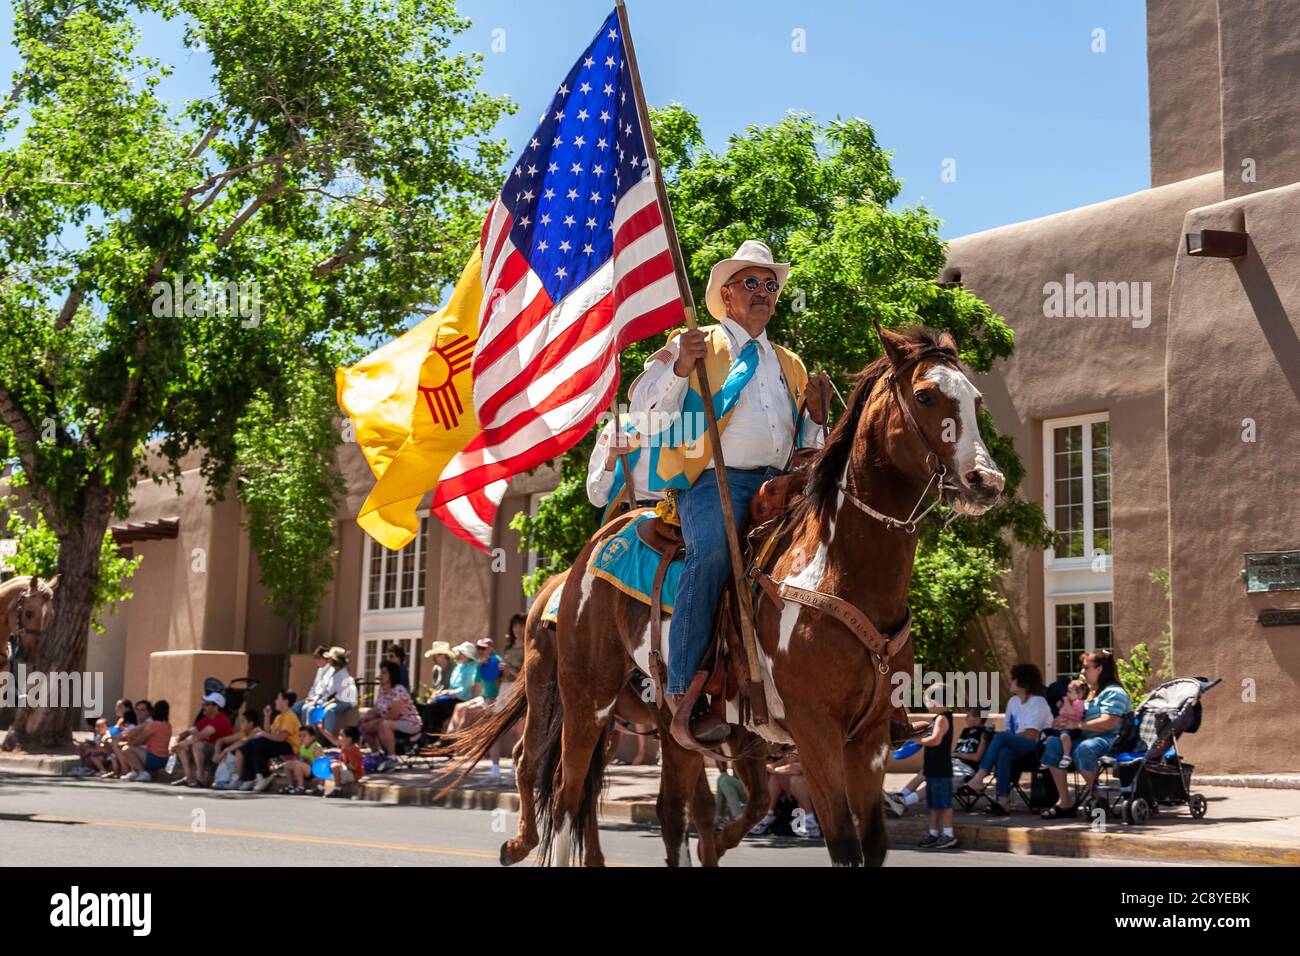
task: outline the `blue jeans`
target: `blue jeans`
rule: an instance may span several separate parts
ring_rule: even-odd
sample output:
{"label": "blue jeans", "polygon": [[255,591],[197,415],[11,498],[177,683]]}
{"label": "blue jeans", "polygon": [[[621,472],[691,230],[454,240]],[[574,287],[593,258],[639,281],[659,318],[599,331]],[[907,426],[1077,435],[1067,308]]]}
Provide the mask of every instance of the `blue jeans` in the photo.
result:
{"label": "blue jeans", "polygon": [[931,778],[926,777],[926,787],[927,809],[941,811],[951,809],[953,804],[953,777]]}
{"label": "blue jeans", "polygon": [[[1082,772],[1094,772],[1099,768],[1099,759],[1109,753],[1117,736],[1117,732],[1092,737],[1075,743],[1072,749],[1073,767]],[[1047,740],[1042,760],[1048,767],[1057,767],[1063,755],[1060,737],[1054,737]]]}
{"label": "blue jeans", "polygon": [[[328,733],[334,734],[338,711],[341,707],[336,701],[325,705],[325,711],[320,723]],[[292,706],[292,710],[299,719],[301,724],[305,726],[310,725],[311,711],[322,705],[314,704],[309,708],[305,706],[306,700],[298,700]]]}
{"label": "blue jeans", "polygon": [[1009,796],[1012,780],[1012,766],[1016,759],[1034,753],[1038,742],[1004,730],[996,734],[991,741],[979,766],[982,771],[996,770],[995,790],[997,797],[1005,797]]}
{"label": "blue jeans", "polygon": [[[678,495],[677,507],[687,551],[684,568],[670,621],[667,693],[684,694],[708,648],[712,634],[716,606],[727,578],[731,571],[730,556],[714,468],[705,470],[690,489]],[[741,529],[749,504],[763,482],[782,473],[776,468],[741,470],[728,467],[726,471],[737,530]]]}

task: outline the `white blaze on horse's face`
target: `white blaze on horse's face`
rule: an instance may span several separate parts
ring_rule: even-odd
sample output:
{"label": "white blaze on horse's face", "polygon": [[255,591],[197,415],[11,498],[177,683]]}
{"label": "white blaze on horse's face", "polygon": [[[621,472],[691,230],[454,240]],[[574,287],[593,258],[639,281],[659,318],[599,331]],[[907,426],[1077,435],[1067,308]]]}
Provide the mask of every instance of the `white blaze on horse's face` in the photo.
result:
{"label": "white blaze on horse's face", "polygon": [[982,514],[992,506],[1005,484],[1005,478],[996,465],[979,435],[976,402],[982,396],[962,371],[936,362],[924,371],[923,379],[933,383],[957,406],[959,416],[954,461],[957,478],[962,488],[962,493],[952,504],[959,513],[973,515]]}

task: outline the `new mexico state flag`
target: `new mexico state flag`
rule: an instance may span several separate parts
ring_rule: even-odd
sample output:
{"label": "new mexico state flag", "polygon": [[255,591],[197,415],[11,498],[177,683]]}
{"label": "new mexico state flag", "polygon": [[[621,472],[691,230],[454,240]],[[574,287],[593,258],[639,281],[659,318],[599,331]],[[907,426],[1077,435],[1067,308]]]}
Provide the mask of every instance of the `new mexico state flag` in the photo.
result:
{"label": "new mexico state flag", "polygon": [[355,437],[377,481],[358,515],[357,524],[377,541],[390,549],[399,549],[416,537],[419,525],[415,512],[424,494],[434,487],[447,462],[481,431],[473,409],[470,366],[477,337],[482,298],[481,253],[476,247],[445,308],[352,366],[336,371],[337,402],[355,425]]}

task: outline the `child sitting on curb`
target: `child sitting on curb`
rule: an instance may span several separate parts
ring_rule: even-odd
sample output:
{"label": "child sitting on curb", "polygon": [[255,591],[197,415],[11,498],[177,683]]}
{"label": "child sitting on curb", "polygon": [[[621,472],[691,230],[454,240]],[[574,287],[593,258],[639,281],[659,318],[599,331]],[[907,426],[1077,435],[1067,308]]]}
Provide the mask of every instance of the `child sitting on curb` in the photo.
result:
{"label": "child sitting on curb", "polygon": [[289,795],[299,795],[307,792],[307,784],[312,774],[312,765],[316,759],[323,755],[323,749],[311,727],[304,726],[299,731],[296,753],[284,761],[284,771],[291,783],[283,792]]}
{"label": "child sitting on curb", "polygon": [[365,775],[363,756],[359,745],[361,734],[359,727],[354,725],[344,729],[338,739],[340,750],[340,759],[330,762],[335,788],[324,796],[336,798],[350,797],[356,789],[356,785]]}

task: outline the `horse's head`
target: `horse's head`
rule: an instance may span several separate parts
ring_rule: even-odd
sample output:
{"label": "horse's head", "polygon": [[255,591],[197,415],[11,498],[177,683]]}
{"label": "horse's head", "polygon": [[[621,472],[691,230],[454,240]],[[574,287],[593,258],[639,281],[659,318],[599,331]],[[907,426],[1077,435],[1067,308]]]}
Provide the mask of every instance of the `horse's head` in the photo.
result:
{"label": "horse's head", "polygon": [[33,575],[19,593],[11,605],[7,621],[10,633],[16,635],[24,653],[29,653],[34,649],[35,643],[47,630],[55,616],[54,595],[59,583],[59,574],[44,582],[37,576]]}
{"label": "horse's head", "polygon": [[1006,482],[979,435],[978,414],[983,398],[960,367],[957,346],[950,334],[917,329],[902,334],[879,328],[887,365],[870,398],[888,406],[880,411],[887,416],[888,455],[901,472],[923,483],[942,470],[943,500],[961,514],[978,515],[988,510],[997,500]]}

